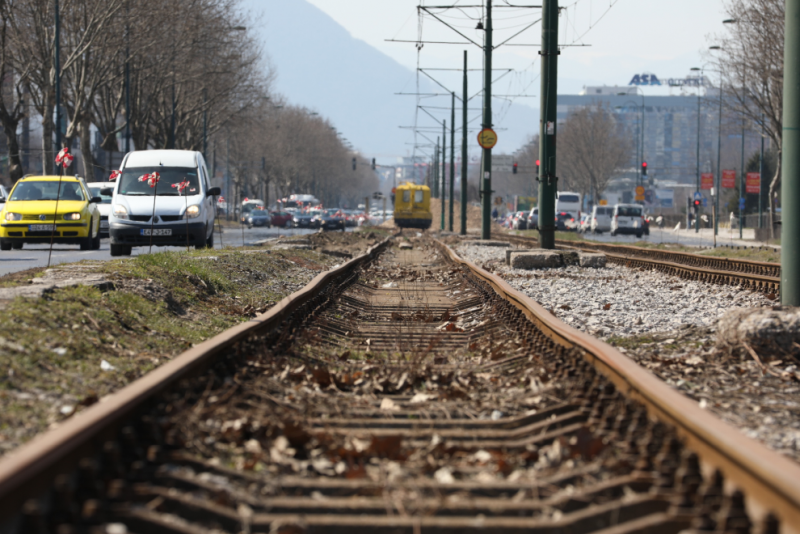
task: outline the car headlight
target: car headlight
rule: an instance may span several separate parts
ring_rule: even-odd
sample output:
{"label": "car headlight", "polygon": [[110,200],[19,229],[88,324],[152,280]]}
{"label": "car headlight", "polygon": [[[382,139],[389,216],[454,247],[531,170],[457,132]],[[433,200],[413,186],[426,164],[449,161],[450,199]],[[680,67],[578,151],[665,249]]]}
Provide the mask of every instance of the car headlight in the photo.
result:
{"label": "car headlight", "polygon": [[187,208],[186,212],[186,216],[188,219],[197,218],[200,214],[200,209],[198,205],[192,205]]}
{"label": "car headlight", "polygon": [[5,218],[6,220],[11,221],[18,221],[22,220],[22,215],[18,213],[7,212]]}
{"label": "car headlight", "polygon": [[113,213],[116,218],[123,219],[128,219],[128,212],[125,206],[120,204],[116,204],[113,208]]}
{"label": "car headlight", "polygon": [[68,213],[63,216],[64,220],[80,220],[81,218],[81,213],[77,212],[73,212],[75,213]]}

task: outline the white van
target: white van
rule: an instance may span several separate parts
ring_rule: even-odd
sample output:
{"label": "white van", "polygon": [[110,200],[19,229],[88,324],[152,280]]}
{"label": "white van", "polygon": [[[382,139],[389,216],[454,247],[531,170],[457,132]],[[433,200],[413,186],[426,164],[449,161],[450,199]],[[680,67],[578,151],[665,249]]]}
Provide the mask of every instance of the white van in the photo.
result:
{"label": "white van", "polygon": [[[221,195],[218,187],[210,187],[209,177],[204,159],[200,152],[180,150],[147,150],[130,152],[124,158],[121,167],[121,175],[116,181],[113,192],[112,209],[109,218],[109,227],[111,256],[130,255],[133,246],[148,246],[152,244],[159,246],[184,246],[188,243],[196,248],[213,247],[216,196]],[[160,175],[158,182],[148,182],[142,178],[154,172]],[[181,192],[178,184],[186,184]]]}
{"label": "white van", "polygon": [[613,209],[610,232],[612,236],[619,234],[635,234],[637,238],[641,237],[644,231],[644,210],[643,206],[635,204],[616,204]]}
{"label": "white van", "polygon": [[580,221],[581,215],[581,196],[579,193],[571,192],[557,192],[556,205],[556,214],[564,212],[569,213],[575,221]]}
{"label": "white van", "polygon": [[594,206],[592,212],[590,219],[590,226],[591,232],[598,234],[607,231],[611,231],[611,222],[614,209],[612,206]]}

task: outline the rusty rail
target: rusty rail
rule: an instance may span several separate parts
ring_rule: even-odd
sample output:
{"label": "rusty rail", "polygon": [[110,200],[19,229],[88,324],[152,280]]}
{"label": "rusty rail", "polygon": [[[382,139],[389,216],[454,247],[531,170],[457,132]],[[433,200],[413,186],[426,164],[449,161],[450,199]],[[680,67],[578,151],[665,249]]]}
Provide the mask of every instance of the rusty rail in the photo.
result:
{"label": "rusty rail", "polygon": [[606,376],[625,394],[645,404],[653,415],[664,421],[674,424],[690,449],[694,450],[708,466],[718,470],[750,499],[758,503],[762,516],[771,513],[779,518],[784,532],[800,532],[800,465],[752,440],[744,437],[741,432],[701,409],[697,403],[682,395],[609,345],[564,323],[533,300],[516,290],[499,277],[457,256],[453,250],[441,244],[453,261],[466,266],[476,275],[492,286],[496,291],[519,309],[543,331],[565,347],[578,348],[587,360]]}
{"label": "rusty rail", "polygon": [[389,236],[360,256],[352,259],[334,269],[319,274],[306,286],[282,300],[265,313],[229,329],[194,347],[100,402],[73,417],[55,429],[45,433],[0,460],[0,532],[2,532],[3,519],[16,514],[27,500],[39,496],[50,488],[57,477],[72,470],[80,459],[96,453],[105,441],[113,436],[125,420],[159,394],[182,380],[200,373],[212,366],[217,356],[240,342],[279,325],[289,316],[304,305],[314,302],[323,290],[333,282],[349,275],[364,263],[373,259],[391,241]]}

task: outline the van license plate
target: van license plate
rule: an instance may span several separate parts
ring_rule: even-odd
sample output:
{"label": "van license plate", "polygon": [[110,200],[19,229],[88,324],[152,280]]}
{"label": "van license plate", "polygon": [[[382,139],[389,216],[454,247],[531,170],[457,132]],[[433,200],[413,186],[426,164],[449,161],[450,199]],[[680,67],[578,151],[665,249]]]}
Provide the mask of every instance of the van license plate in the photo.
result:
{"label": "van license plate", "polygon": [[107,229],[109,228],[109,224],[107,220],[105,221],[100,220],[100,228],[103,229]]}
{"label": "van license plate", "polygon": [[172,229],[153,229],[151,235],[151,229],[141,229],[141,235],[146,236],[172,236]]}
{"label": "van license plate", "polygon": [[28,230],[32,232],[39,231],[39,232],[44,231],[53,231],[54,229],[54,225],[29,225],[29,229]]}

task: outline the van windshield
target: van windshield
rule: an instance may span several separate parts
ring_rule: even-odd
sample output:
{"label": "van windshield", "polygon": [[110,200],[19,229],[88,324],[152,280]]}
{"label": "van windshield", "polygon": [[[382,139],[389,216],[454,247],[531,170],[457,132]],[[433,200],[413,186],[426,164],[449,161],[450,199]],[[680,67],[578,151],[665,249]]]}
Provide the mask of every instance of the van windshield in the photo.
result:
{"label": "van windshield", "polygon": [[[197,168],[190,168],[156,166],[152,167],[141,167],[127,168],[123,170],[118,189],[118,194],[134,196],[152,196],[156,194],[160,196],[192,196],[200,194]],[[152,188],[146,180],[139,181],[144,176],[156,172],[160,174],[159,180]],[[184,181],[188,181],[186,188],[180,193],[176,185]]]}
{"label": "van windshield", "polygon": [[638,207],[624,206],[618,206],[617,216],[623,216],[638,217],[642,215],[642,209]]}
{"label": "van windshield", "polygon": [[562,194],[558,196],[558,200],[559,202],[570,203],[576,203],[580,202],[580,199],[578,195]]}

